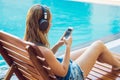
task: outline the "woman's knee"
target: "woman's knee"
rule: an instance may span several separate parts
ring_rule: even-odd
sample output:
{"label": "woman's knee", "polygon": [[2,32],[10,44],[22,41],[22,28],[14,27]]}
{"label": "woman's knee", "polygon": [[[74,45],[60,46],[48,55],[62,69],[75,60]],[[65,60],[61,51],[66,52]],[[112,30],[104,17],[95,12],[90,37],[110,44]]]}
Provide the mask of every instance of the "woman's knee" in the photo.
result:
{"label": "woman's knee", "polygon": [[91,45],[93,45],[95,49],[103,50],[105,46],[103,42],[100,40],[96,41]]}

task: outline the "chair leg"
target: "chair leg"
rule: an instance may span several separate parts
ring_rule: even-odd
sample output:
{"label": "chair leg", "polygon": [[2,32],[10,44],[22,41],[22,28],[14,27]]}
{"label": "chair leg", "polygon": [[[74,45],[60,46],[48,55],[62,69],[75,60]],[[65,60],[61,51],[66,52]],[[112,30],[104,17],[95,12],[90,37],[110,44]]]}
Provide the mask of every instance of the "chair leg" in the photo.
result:
{"label": "chair leg", "polygon": [[13,64],[12,64],[7,73],[4,79],[5,80],[10,80],[10,79],[13,74],[15,69],[15,65]]}

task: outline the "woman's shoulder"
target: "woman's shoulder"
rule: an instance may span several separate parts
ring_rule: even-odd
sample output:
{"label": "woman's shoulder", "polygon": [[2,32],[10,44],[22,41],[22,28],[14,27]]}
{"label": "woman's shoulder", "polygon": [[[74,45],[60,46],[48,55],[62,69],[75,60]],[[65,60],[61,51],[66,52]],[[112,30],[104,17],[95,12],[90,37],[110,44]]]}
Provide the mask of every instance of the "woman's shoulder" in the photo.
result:
{"label": "woman's shoulder", "polygon": [[44,57],[48,63],[50,65],[51,65],[51,61],[54,62],[55,61],[56,63],[56,58],[52,51],[50,51],[52,50],[46,47],[40,46],[39,47],[39,48]]}
{"label": "woman's shoulder", "polygon": [[38,47],[42,53],[43,54],[49,54],[54,52],[50,51],[52,50],[48,48],[43,46],[38,46]]}

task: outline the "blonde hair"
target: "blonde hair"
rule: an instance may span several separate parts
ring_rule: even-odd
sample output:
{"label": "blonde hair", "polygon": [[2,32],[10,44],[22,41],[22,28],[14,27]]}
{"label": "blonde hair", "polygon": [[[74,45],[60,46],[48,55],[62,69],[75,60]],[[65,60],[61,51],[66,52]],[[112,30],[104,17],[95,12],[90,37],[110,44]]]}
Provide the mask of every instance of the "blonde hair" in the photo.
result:
{"label": "blonde hair", "polygon": [[[29,10],[27,14],[26,21],[26,30],[24,38],[24,40],[32,42],[36,44],[38,44],[38,43],[48,47],[50,46],[48,40],[48,35],[47,37],[48,31],[46,31],[44,32],[39,29],[40,24],[39,26],[39,20],[42,19],[43,16],[41,6],[39,5],[35,5],[33,6],[29,9]],[[46,11],[47,13],[47,20],[50,21],[50,16],[51,18],[50,11],[48,9],[48,7]]]}

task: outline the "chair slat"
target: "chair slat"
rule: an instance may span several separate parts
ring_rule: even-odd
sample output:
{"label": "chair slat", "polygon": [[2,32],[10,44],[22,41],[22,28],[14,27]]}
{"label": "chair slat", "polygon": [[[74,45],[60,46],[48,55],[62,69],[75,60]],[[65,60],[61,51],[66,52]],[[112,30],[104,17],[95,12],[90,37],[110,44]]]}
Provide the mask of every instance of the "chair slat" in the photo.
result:
{"label": "chair slat", "polygon": [[108,68],[110,68],[111,70],[112,66],[110,65],[105,63],[101,63],[97,61],[96,64],[100,64],[98,65]]}
{"label": "chair slat", "polygon": [[24,75],[23,76],[28,80],[39,80],[35,78],[30,76],[31,77]]}
{"label": "chair slat", "polygon": [[[120,71],[112,71],[112,66],[108,64],[98,62],[95,64],[99,65],[98,68],[101,69],[102,69],[106,71],[106,67],[107,68],[108,68],[107,72],[111,72],[111,75],[119,76],[120,78]],[[104,69],[104,68],[105,68],[105,69]]]}
{"label": "chair slat", "polygon": [[105,80],[114,80],[112,78],[108,77],[97,72],[92,70],[90,74],[94,74],[94,76],[98,77],[96,78],[101,78]]}
{"label": "chair slat", "polygon": [[7,54],[11,57],[22,61],[32,65],[32,62],[29,60],[30,59],[24,56],[22,56],[18,53],[16,53],[7,49],[5,50],[10,54]]}
{"label": "chair slat", "polygon": [[34,73],[31,73],[30,71],[23,69],[19,68],[19,69],[22,73],[22,75],[23,73],[25,77],[26,75],[32,77],[34,77],[36,79],[43,80],[43,78],[41,76]]}
{"label": "chair slat", "polygon": [[107,72],[111,72],[112,70],[113,69],[102,66],[98,64],[95,64],[94,67],[98,67],[97,68]]}
{"label": "chair slat", "polygon": [[[92,72],[93,71],[97,73],[102,76],[104,77],[101,77],[102,79],[107,78],[109,78],[113,80],[116,76],[112,75],[111,74],[100,70],[96,68],[93,68]],[[100,78],[99,75],[98,78]]]}
{"label": "chair slat", "polygon": [[2,40],[0,40],[2,43],[3,47],[7,48],[20,54],[21,55],[28,57],[29,57],[28,54],[29,53],[25,50],[21,49],[18,47],[8,43]]}
{"label": "chair slat", "polygon": [[89,73],[89,75],[87,77],[91,80],[102,80],[93,75]]}
{"label": "chair slat", "polygon": [[16,59],[14,59],[14,63],[18,66],[23,67],[25,69],[37,74],[37,70],[36,72],[35,67],[33,67],[33,66],[20,61]]}
{"label": "chair slat", "polygon": [[16,46],[18,46],[23,49],[25,49],[25,46],[28,44],[26,42],[15,36],[14,36],[2,31],[0,31],[0,40],[2,40],[7,42]]}
{"label": "chair slat", "polygon": [[101,66],[98,67],[98,65],[94,65],[96,66],[92,69],[95,71],[99,73],[108,77],[112,79],[113,78],[117,76],[111,74],[112,72],[112,70],[110,68],[109,71],[107,69],[103,68],[99,67]]}
{"label": "chair slat", "polygon": [[25,62],[26,66],[28,63],[29,65],[33,65],[30,61],[25,59],[26,60],[21,60],[17,58],[12,56],[13,55],[10,55],[11,59],[15,61],[13,62],[17,62],[18,64],[18,60],[20,62]]}
{"label": "chair slat", "polygon": [[30,74],[26,72],[21,69],[19,69],[23,75],[23,76],[29,80],[39,80],[35,77],[34,77]]}
{"label": "chair slat", "polygon": [[20,66],[20,67],[32,72],[33,73],[37,74],[37,72],[34,67],[32,67],[23,63],[23,65],[22,65],[17,62],[14,63],[18,65],[16,66]]}
{"label": "chair slat", "polygon": [[95,67],[102,71],[106,72],[107,73],[111,73],[109,74],[113,77],[114,76],[119,76],[120,78],[120,73],[115,74],[112,70],[111,68],[107,68],[103,66],[101,66],[97,64],[96,63]]}

